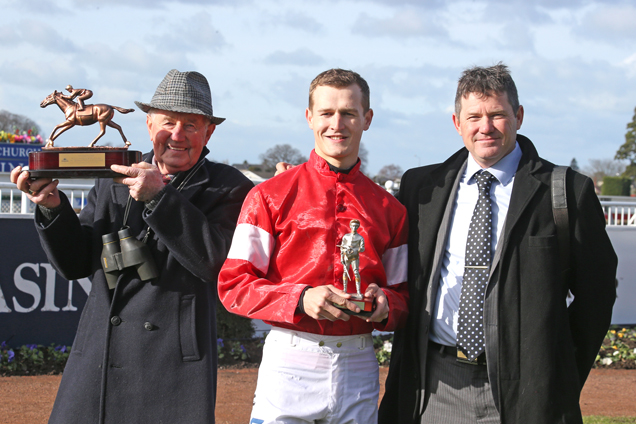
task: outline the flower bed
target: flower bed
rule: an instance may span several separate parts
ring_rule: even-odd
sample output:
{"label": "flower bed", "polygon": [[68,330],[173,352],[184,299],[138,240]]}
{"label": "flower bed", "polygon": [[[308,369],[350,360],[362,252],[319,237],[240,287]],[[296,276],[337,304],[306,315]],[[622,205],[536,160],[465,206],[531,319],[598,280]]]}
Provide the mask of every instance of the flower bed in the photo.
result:
{"label": "flower bed", "polygon": [[44,141],[42,137],[38,134],[34,135],[32,130],[25,131],[21,131],[16,129],[13,133],[6,131],[0,130],[0,143],[14,143],[37,144],[42,144]]}
{"label": "flower bed", "polygon": [[[27,345],[16,349],[10,348],[3,341],[0,345],[0,376],[15,376],[61,374],[70,352],[70,347],[53,345],[46,347],[39,345]],[[636,369],[636,328],[612,327],[608,332],[594,364],[594,368],[611,369]],[[219,369],[225,369],[256,368],[260,364],[264,342],[264,338],[253,338],[249,339],[217,339]],[[374,346],[379,365],[384,366],[389,365],[392,348],[392,334],[374,337]]]}
{"label": "flower bed", "polygon": [[27,345],[14,349],[8,347],[4,341],[0,345],[0,376],[18,376],[41,375],[53,375],[62,373],[70,352],[70,346],[57,346],[53,344],[47,347],[39,345]]}
{"label": "flower bed", "polygon": [[255,368],[260,364],[264,342],[263,338],[242,339],[238,340],[223,339],[219,338],[217,341],[218,369]]}
{"label": "flower bed", "polygon": [[633,369],[636,369],[636,328],[623,328],[613,327],[608,332],[606,337],[597,356],[595,364],[595,368]]}

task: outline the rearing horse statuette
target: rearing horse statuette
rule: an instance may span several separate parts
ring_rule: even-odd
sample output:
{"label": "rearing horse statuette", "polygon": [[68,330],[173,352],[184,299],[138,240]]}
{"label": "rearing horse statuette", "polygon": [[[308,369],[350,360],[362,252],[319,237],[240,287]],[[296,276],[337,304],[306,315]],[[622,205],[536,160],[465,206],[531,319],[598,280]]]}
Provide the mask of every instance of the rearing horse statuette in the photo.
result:
{"label": "rearing horse statuette", "polygon": [[56,126],[47,140],[46,147],[53,147],[55,139],[64,132],[76,125],[84,126],[93,124],[99,122],[100,128],[100,132],[96,138],[88,145],[92,148],[98,140],[105,134],[106,126],[114,128],[119,131],[127,148],[131,144],[126,138],[120,126],[112,121],[115,109],[121,113],[126,114],[134,111],[134,109],[126,109],[115,106],[103,104],[89,104],[85,105],[83,110],[78,110],[78,104],[68,97],[56,90],[48,96],[41,102],[40,107],[44,108],[55,103],[65,114],[66,121]]}

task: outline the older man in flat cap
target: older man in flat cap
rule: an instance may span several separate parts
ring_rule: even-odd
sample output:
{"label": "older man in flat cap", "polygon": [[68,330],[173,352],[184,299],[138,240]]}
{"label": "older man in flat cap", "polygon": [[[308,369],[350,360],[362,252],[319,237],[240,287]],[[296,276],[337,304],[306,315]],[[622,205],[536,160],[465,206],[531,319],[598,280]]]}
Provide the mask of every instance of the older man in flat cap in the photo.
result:
{"label": "older man in flat cap", "polygon": [[[67,279],[91,277],[92,284],[49,423],[213,423],[216,387],[215,292],[218,272],[226,257],[242,203],[252,184],[238,171],[226,165],[209,162],[205,157],[209,152],[206,145],[217,125],[225,119],[213,116],[210,88],[204,76],[198,73],[171,70],[159,85],[150,103],[135,102],[147,115],[146,122],[154,150],[143,157],[143,161],[130,167],[113,165],[111,169],[126,176],[112,179],[98,179],[88,198],[88,204],[77,217],[64,193],[57,190],[58,182],[44,178],[33,181],[17,167],[11,174],[12,181],[36,203],[35,222],[44,248],[52,264]],[[132,265],[112,273],[101,259],[104,235],[115,234],[125,227],[148,254],[145,261],[154,263],[157,272],[148,275]]]}

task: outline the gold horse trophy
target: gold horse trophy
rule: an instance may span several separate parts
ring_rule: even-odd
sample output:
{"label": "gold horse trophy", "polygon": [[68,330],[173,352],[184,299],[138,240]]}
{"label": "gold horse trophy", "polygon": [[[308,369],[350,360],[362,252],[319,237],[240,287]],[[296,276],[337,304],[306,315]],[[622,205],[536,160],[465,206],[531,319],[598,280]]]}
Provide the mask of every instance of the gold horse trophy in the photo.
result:
{"label": "gold horse trophy", "polygon": [[[110,165],[117,164],[128,166],[141,160],[141,152],[127,150],[131,144],[126,138],[121,127],[112,121],[115,111],[126,114],[135,110],[104,104],[85,104],[83,101],[93,96],[93,91],[86,89],[75,89],[70,84],[66,88],[68,95],[56,90],[48,96],[40,103],[40,107],[44,108],[55,103],[65,115],[65,121],[55,126],[42,150],[29,153],[29,170],[32,177],[76,178],[111,177],[119,175],[110,169]],[[96,138],[86,147],[54,147],[54,140],[66,131],[77,125],[84,126],[91,125],[99,122],[100,131]],[[118,130],[126,147],[95,146],[96,142],[105,135],[107,126]]]}

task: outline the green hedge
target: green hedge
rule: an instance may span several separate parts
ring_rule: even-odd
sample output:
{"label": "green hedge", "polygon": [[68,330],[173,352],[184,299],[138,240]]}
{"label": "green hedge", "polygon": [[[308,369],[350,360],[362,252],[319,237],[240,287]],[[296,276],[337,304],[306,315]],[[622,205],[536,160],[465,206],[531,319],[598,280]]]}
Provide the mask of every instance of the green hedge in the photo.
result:
{"label": "green hedge", "polygon": [[247,339],[253,338],[254,334],[254,330],[251,320],[231,313],[227,311],[220,301],[217,300],[216,310],[217,332],[217,338],[226,340]]}
{"label": "green hedge", "polygon": [[617,177],[605,176],[603,179],[603,183],[601,193],[602,195],[611,196],[630,196],[631,179],[623,177]]}

